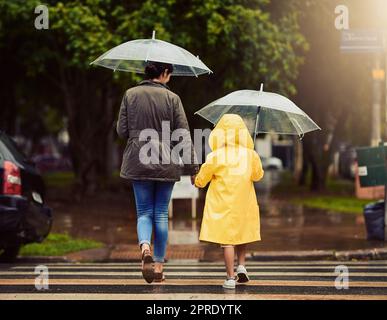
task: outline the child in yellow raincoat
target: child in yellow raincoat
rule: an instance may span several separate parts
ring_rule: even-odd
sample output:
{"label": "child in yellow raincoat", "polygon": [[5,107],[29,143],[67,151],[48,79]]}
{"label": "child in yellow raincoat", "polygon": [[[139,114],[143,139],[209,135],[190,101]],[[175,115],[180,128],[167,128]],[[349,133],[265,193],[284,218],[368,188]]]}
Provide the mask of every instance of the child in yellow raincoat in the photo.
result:
{"label": "child in yellow raincoat", "polygon": [[[236,281],[242,283],[249,281],[245,265],[246,244],[261,240],[260,233],[260,223],[259,210],[253,181],[259,181],[264,175],[260,158],[254,150],[254,143],[242,118],[235,114],[226,114],[220,120],[210,135],[209,142],[212,151],[207,157],[195,179],[195,186],[202,188],[210,182],[206,198],[200,236],[200,240],[221,244],[223,248],[227,274],[223,287],[231,289],[235,288]],[[237,276],[236,280],[234,273],[234,264],[235,250],[238,259]]]}

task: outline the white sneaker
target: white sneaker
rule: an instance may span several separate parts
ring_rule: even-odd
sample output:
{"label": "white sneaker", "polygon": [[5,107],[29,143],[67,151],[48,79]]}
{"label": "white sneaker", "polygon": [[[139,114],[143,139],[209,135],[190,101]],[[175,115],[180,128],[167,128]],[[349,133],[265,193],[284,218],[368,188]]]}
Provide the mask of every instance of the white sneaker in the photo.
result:
{"label": "white sneaker", "polygon": [[237,268],[237,282],[240,283],[246,283],[250,280],[249,279],[246,268],[242,265],[239,265]]}
{"label": "white sneaker", "polygon": [[228,289],[235,289],[236,285],[236,283],[235,279],[227,279],[224,281],[223,288]]}

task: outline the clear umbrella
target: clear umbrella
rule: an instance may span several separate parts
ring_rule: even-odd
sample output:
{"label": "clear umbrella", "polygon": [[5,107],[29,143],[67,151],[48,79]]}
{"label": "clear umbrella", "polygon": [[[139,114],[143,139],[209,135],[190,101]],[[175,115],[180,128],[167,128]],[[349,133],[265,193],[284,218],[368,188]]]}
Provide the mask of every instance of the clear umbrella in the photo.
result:
{"label": "clear umbrella", "polygon": [[263,84],[260,91],[250,90],[241,90],[233,92],[219,99],[212,102],[195,113],[206,119],[215,125],[225,113],[239,114],[244,120],[252,136],[255,138],[258,133],[275,133],[287,135],[299,135],[302,140],[305,133],[321,129],[312,119],[289,99],[279,94],[263,91]]}
{"label": "clear umbrella", "polygon": [[144,73],[144,68],[147,61],[170,63],[175,67],[172,75],[179,76],[197,76],[203,74],[213,73],[200,59],[181,47],[175,45],[155,38],[155,31],[153,31],[152,39],[141,39],[125,42],[111,49],[103,54],[91,63],[118,71],[123,71],[139,73]]}

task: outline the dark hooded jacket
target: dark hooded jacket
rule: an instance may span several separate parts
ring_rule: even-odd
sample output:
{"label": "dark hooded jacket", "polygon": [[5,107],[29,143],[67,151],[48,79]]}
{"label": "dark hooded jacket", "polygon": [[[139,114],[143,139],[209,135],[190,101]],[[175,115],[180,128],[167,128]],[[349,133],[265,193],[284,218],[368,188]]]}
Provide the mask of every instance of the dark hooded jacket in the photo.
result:
{"label": "dark hooded jacket", "polygon": [[[178,95],[170,91],[167,86],[157,82],[146,80],[126,91],[121,104],[117,126],[117,133],[122,138],[127,139],[127,144],[123,156],[120,176],[125,179],[140,180],[179,181],[182,174],[196,175],[198,168],[197,160],[192,141],[190,137],[188,124],[181,100]],[[182,132],[184,138],[180,148],[180,155],[175,147],[180,141],[171,141],[171,133],[177,129],[184,129],[176,132]],[[181,157],[181,148],[186,153]],[[149,155],[153,152],[153,156]]]}

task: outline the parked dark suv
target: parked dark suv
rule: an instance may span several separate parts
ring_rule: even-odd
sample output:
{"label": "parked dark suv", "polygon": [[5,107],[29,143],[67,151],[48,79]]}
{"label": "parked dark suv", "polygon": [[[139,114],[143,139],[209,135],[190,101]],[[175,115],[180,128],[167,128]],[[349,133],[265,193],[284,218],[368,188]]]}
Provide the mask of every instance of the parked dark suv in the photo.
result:
{"label": "parked dark suv", "polygon": [[7,262],[13,260],[17,255],[21,245],[33,242],[39,242],[43,241],[50,231],[52,223],[52,216],[51,209],[46,206],[44,202],[45,192],[44,181],[32,162],[28,160],[16,145],[13,140],[0,130],[0,262]]}

